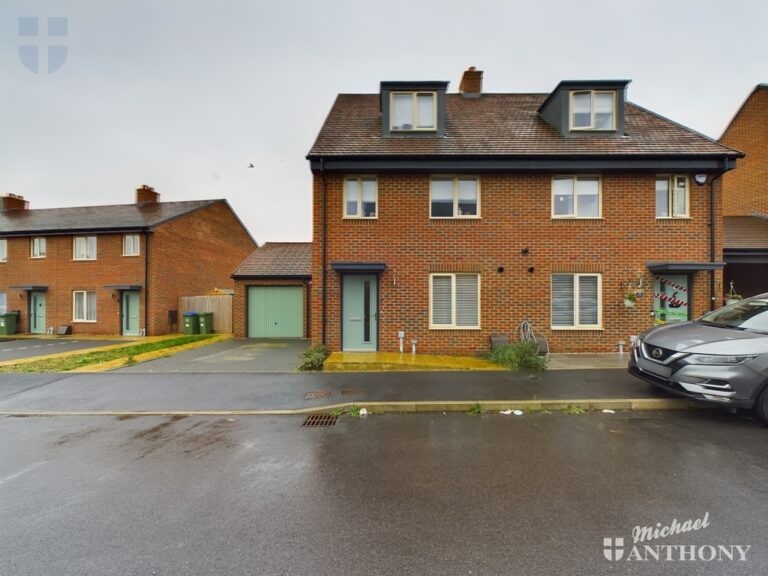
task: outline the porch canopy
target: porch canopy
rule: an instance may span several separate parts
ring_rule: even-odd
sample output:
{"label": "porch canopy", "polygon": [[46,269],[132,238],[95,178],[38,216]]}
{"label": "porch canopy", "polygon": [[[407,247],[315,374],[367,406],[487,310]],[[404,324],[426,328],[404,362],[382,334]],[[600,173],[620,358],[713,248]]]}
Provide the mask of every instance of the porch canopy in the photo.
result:
{"label": "porch canopy", "polygon": [[386,263],[382,262],[332,262],[331,267],[335,272],[356,273],[378,273],[384,271],[386,268]]}
{"label": "porch canopy", "polygon": [[689,273],[702,271],[721,270],[725,267],[725,262],[699,262],[661,261],[647,262],[647,267],[650,272],[657,273]]}

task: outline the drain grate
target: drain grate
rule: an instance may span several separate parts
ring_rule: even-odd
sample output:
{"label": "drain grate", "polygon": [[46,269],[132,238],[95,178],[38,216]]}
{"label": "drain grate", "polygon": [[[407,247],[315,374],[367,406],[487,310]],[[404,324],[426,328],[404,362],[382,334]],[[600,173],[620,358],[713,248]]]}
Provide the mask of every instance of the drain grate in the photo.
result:
{"label": "drain grate", "polygon": [[303,424],[304,427],[323,427],[334,426],[337,420],[337,416],[329,414],[310,414],[306,419]]}
{"label": "drain grate", "polygon": [[363,393],[365,391],[361,388],[343,388],[340,392],[340,394],[344,396],[349,395],[359,395]]}
{"label": "drain grate", "polygon": [[326,398],[330,396],[331,392],[322,390],[323,391],[314,391],[306,393],[304,397],[306,399],[315,399]]}

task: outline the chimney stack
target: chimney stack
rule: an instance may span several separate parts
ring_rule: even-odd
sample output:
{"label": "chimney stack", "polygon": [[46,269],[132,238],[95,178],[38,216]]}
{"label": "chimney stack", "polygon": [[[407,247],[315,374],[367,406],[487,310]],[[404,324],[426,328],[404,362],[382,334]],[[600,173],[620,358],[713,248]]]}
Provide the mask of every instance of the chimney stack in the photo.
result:
{"label": "chimney stack", "polygon": [[151,186],[143,185],[136,190],[136,204],[156,204],[159,200],[160,194],[155,191]]}
{"label": "chimney stack", "polygon": [[7,195],[0,197],[0,212],[6,212],[16,210],[29,210],[29,202],[24,200],[23,196],[12,194],[7,194]]}
{"label": "chimney stack", "polygon": [[473,66],[463,73],[459,86],[459,92],[466,98],[479,98],[482,92],[482,81],[483,71],[479,71]]}

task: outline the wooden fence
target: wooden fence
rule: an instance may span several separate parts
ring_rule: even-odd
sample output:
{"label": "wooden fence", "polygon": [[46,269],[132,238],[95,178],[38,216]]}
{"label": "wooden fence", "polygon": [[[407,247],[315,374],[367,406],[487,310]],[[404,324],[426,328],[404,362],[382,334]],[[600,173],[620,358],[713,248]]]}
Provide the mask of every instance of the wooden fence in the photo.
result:
{"label": "wooden fence", "polygon": [[189,311],[200,312],[213,312],[213,329],[215,333],[232,333],[232,296],[224,295],[226,296],[183,296],[179,298],[179,321],[182,321],[181,315],[185,312]]}

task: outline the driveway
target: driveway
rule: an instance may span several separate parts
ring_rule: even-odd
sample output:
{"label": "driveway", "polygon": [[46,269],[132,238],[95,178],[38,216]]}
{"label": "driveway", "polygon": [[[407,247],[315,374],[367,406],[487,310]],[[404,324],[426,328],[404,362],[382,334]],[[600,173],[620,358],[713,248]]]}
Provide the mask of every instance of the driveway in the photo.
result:
{"label": "driveway", "polygon": [[67,339],[30,339],[26,338],[24,339],[5,341],[0,341],[0,362],[28,358],[37,356],[61,353],[121,343],[125,343],[125,340],[89,340]]}
{"label": "driveway", "polygon": [[119,369],[114,372],[145,373],[260,372],[292,372],[300,363],[302,354],[310,345],[310,341],[302,339],[248,339],[246,340],[227,340],[199,348],[178,353],[172,356]]}

